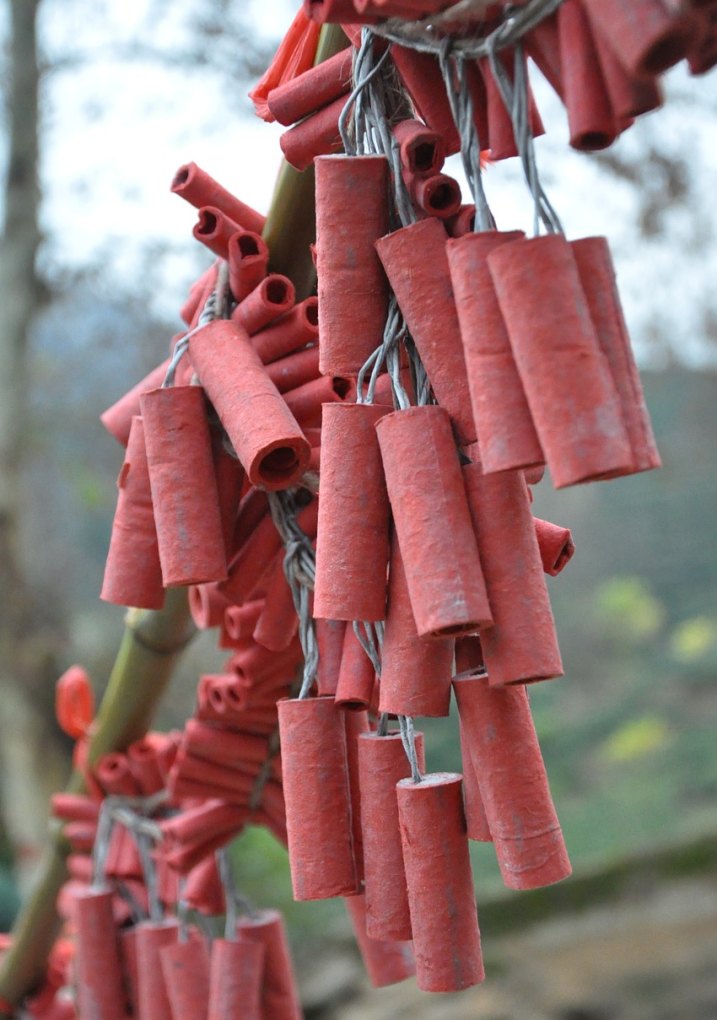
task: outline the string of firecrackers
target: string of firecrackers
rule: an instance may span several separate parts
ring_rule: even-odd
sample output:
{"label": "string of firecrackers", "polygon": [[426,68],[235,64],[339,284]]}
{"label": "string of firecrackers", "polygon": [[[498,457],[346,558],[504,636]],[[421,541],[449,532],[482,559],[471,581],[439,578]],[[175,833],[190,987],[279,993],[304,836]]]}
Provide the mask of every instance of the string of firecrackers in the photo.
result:
{"label": "string of firecrackers", "polygon": [[[191,289],[167,359],[101,416],[125,452],[101,597],[117,604],[159,609],[168,587],[188,586],[195,622],[219,630],[219,645],[230,653],[222,673],[201,676],[194,713],[180,733],[153,734],[88,769],[83,754],[94,711],[87,675],[73,667],[58,686],[58,719],[77,744],[89,794],[56,796],[52,805],[72,849],[59,906],[78,953],[59,942],[43,989],[24,1006],[37,1019],[225,1017],[292,1018],[302,1014],[280,915],[242,903],[215,855],[249,824],[262,824],[288,847],[295,899],[344,897],[371,981],[382,986],[415,974],[425,991],[460,990],[484,979],[467,839],[492,842],[506,886],[524,890],[557,882],[571,873],[528,704],[527,684],[563,674],[544,574],[560,574],[575,550],[568,530],[531,516],[531,490],[548,466],[556,488],[648,470],[660,465],[603,238],[567,241],[539,185],[531,140],[543,130],[524,67],[527,53],[565,102],[574,147],[603,148],[640,114],[661,105],[658,74],[685,56],[696,74],[717,60],[714,7],[649,1],[626,4],[566,0],[555,10],[537,0],[524,9],[544,15],[505,50],[518,5],[319,0],[300,9],[266,75],[251,94],[260,115],[287,125],[281,147],[292,166],[316,166],[318,296],[297,301],[292,280],[272,270],[261,217],[194,164],[179,168],[171,189],[199,210],[194,234],[217,258]],[[495,228],[481,188],[480,150],[494,162],[518,154],[536,203],[536,236]],[[447,715],[452,690],[458,705],[462,773],[427,773],[423,740],[412,719]],[[284,492],[305,559],[315,544],[315,567],[294,575],[269,504]],[[341,23],[350,45],[314,68],[319,24]],[[476,202],[463,204],[458,183],[441,171],[446,154],[461,150]],[[315,684],[293,697],[309,637],[319,646]],[[314,572],[313,622],[296,618],[296,591],[308,592]],[[206,939],[206,917],[226,916],[225,939]],[[349,131],[353,155],[340,156],[342,126]]]}

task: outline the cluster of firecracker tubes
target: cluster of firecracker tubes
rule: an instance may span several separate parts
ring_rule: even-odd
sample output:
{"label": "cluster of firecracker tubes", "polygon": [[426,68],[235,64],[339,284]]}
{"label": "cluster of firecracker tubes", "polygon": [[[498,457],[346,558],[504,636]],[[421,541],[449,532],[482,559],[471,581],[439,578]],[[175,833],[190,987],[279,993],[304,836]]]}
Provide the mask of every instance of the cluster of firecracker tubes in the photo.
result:
{"label": "cluster of firecracker tubes", "polygon": [[[181,732],[154,733],[85,770],[87,795],[57,794],[52,807],[72,848],[58,908],[67,932],[53,952],[44,987],[23,1007],[36,1020],[231,1020],[291,1020],[302,1014],[281,917],[274,909],[254,909],[238,895],[225,847],[248,825],[264,825],[288,850],[295,899],[344,898],[370,980],[378,987],[415,975],[421,990],[466,989],[484,978],[468,840],[492,842],[506,887],[529,890],[565,879],[571,871],[530,712],[527,685],[563,674],[544,574],[558,575],[574,552],[569,530],[532,517],[531,490],[547,467],[557,488],[654,469],[660,464],[603,237],[570,241],[556,228],[528,239],[520,230],[485,229],[442,164],[474,130],[484,163],[526,153],[495,62],[513,84],[529,57],[566,104],[571,145],[581,149],[605,148],[640,115],[661,105],[659,74],[683,58],[699,74],[717,62],[717,4],[666,0],[564,0],[531,26],[513,48],[475,59],[457,54],[470,123],[456,126],[444,62],[429,47],[447,33],[453,44],[488,37],[507,15],[500,3],[451,23],[445,0],[306,0],[252,97],[260,117],[286,125],[281,150],[297,171],[315,166],[318,294],[297,302],[293,280],[272,270],[272,254],[261,235],[266,221],[191,162],[177,172],[171,189],[200,211],[193,233],[217,258],[191,289],[168,359],[102,415],[103,425],[126,449],[101,598],[119,605],[160,609],[166,588],[186,585],[197,626],[218,629],[219,645],[230,653],[223,672],[200,677],[195,711]],[[346,111],[360,106],[356,56],[372,61],[366,88],[382,74],[394,99],[386,150],[345,154]],[[461,773],[426,773],[422,734],[414,729],[414,718],[447,716],[454,692]],[[79,766],[92,713],[88,678],[75,666],[58,683],[59,721],[77,740]],[[343,25],[346,48],[315,64],[320,28],[325,21]],[[527,140],[544,130],[526,77]],[[210,938],[207,918],[225,917],[224,938]],[[406,198],[409,220],[396,214],[397,187]]]}

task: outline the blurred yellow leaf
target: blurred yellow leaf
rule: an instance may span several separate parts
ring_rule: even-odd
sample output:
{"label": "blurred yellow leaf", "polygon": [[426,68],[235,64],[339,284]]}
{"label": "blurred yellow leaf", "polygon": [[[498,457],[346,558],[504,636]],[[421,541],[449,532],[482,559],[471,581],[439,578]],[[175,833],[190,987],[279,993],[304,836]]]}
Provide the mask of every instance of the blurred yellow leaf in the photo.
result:
{"label": "blurred yellow leaf", "polygon": [[670,731],[665,721],[655,716],[645,716],[627,723],[611,734],[603,744],[602,749],[602,756],[609,762],[627,762],[637,759],[654,751],[664,746],[670,740]]}
{"label": "blurred yellow leaf", "polygon": [[675,628],[670,638],[671,651],[675,658],[682,662],[694,662],[700,659],[712,648],[717,644],[717,623],[706,617],[696,617],[684,621]]}

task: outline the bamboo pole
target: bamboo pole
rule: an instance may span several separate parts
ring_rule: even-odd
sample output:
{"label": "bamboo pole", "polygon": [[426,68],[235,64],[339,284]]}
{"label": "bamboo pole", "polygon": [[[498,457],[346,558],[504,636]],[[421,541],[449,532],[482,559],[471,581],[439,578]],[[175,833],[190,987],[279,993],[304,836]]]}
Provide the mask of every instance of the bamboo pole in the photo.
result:
{"label": "bamboo pole", "polygon": [[[100,707],[87,754],[90,766],[110,751],[123,749],[147,732],[160,699],[171,678],[176,661],[196,631],[189,616],[187,596],[184,589],[168,590],[162,611],[128,610],[124,633],[106,691]],[[50,951],[59,931],[56,898],[67,876],[66,859],[69,849],[59,824],[50,824],[50,841],[42,860],[36,884],[13,925],[11,946],[0,963],[0,1017],[13,1017],[13,1008],[42,981]],[[264,232],[272,253],[272,268],[292,277],[300,294],[310,293],[314,285],[314,269],[308,247],[315,234],[313,169],[300,174],[285,163],[281,167]],[[345,47],[347,39],[337,24],[322,27],[315,63],[319,63]],[[85,790],[81,773],[73,771],[66,789],[71,793]]]}

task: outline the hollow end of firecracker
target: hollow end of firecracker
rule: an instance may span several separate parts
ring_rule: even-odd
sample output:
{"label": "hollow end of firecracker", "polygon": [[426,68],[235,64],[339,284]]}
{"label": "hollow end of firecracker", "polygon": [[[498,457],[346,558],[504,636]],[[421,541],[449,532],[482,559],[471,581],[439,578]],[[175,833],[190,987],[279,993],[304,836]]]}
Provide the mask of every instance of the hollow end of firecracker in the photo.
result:
{"label": "hollow end of firecracker", "polygon": [[294,448],[286,446],[281,446],[274,449],[263,458],[259,467],[259,474],[264,484],[271,484],[279,482],[295,472],[299,466],[299,456]]}
{"label": "hollow end of firecracker", "polygon": [[189,181],[195,165],[191,163],[182,166],[177,170],[171,184],[171,191],[176,193],[180,191]]}
{"label": "hollow end of firecracker", "polygon": [[412,172],[425,173],[434,169],[437,164],[437,159],[436,146],[435,142],[427,140],[421,140],[409,146],[410,168]]}
{"label": "hollow end of firecracker", "polygon": [[247,257],[260,254],[260,238],[252,232],[247,232],[238,235],[237,246],[242,257]]}
{"label": "hollow end of firecracker", "polygon": [[195,236],[202,237],[210,237],[216,232],[218,225],[218,218],[214,212],[207,208],[199,210],[199,217],[195,229]]}
{"label": "hollow end of firecracker", "polygon": [[292,298],[289,290],[290,282],[277,276],[265,279],[264,296],[269,303],[281,306],[290,303]]}

